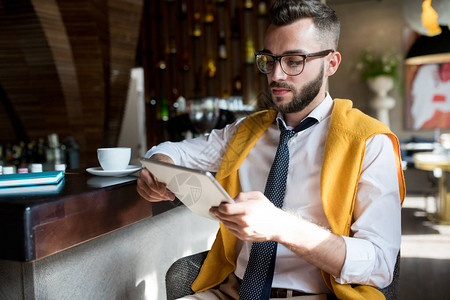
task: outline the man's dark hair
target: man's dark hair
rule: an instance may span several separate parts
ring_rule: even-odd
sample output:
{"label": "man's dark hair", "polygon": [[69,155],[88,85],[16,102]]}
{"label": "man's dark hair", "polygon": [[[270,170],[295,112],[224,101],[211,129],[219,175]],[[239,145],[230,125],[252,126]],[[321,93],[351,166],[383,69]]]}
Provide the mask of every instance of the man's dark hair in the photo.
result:
{"label": "man's dark hair", "polygon": [[336,50],[338,45],[340,30],[340,22],[334,10],[317,0],[276,0],[271,7],[269,16],[270,20],[270,23],[276,26],[282,26],[291,24],[301,19],[307,18],[311,18],[320,35],[319,38],[331,41]]}

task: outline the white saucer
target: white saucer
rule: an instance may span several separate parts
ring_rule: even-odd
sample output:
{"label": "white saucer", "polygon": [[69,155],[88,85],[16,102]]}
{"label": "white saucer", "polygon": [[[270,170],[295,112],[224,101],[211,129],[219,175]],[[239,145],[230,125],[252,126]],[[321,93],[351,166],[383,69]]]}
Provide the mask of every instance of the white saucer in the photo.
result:
{"label": "white saucer", "polygon": [[113,176],[118,177],[125,176],[140,170],[142,168],[141,166],[133,165],[128,165],[126,169],[122,170],[103,170],[103,168],[99,166],[100,167],[97,167],[87,168],[86,171],[91,174],[99,176]]}

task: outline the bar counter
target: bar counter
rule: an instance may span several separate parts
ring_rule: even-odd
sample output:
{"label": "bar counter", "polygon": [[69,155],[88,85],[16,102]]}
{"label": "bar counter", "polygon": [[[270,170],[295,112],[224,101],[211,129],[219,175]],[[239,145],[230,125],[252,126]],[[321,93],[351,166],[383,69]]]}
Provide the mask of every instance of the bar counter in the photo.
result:
{"label": "bar counter", "polygon": [[[106,177],[90,176],[84,171],[66,173],[64,180],[57,185],[39,186],[22,188],[26,193],[18,192],[0,196],[0,240],[4,242],[0,246],[0,259],[19,261],[30,261],[42,258],[94,238],[152,216],[159,214],[175,207],[173,202],[150,203],[141,198],[136,191],[136,177],[129,176],[123,177]],[[39,188],[54,188],[53,191],[39,191]],[[3,189],[4,193],[8,193],[8,189]],[[28,193],[26,189],[32,189]]]}
{"label": "bar counter", "polygon": [[51,191],[5,194],[6,190],[0,191],[0,299],[165,299],[164,275],[171,263],[182,256],[206,250],[210,247],[218,227],[217,222],[195,215],[177,201],[150,203],[141,198],[136,191],[136,176],[116,177],[104,177],[88,175],[83,169],[66,172],[65,179],[57,186],[52,186]]}

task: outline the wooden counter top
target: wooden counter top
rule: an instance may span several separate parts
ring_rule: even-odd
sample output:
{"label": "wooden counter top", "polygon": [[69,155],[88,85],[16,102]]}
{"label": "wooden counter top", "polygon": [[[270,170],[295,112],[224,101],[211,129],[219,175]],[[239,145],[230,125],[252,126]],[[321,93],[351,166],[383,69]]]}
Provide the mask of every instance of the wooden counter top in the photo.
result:
{"label": "wooden counter top", "polygon": [[32,261],[42,258],[144,219],[159,214],[176,207],[176,203],[170,202],[150,203],[141,198],[136,191],[136,177],[101,177],[89,175],[84,171],[67,173],[64,180],[56,191],[39,193],[35,192],[25,193],[13,193],[5,195],[5,190],[0,190],[0,259],[19,261]]}

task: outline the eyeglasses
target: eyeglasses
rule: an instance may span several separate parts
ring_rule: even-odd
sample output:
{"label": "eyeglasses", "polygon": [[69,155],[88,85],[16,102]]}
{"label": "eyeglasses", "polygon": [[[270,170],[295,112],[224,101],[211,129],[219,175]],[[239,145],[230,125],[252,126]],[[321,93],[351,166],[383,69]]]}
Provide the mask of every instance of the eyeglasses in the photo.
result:
{"label": "eyeglasses", "polygon": [[256,52],[255,55],[256,64],[258,68],[262,73],[267,74],[271,73],[274,70],[276,61],[279,61],[282,69],[287,75],[292,76],[296,76],[302,73],[304,69],[306,62],[306,58],[319,57],[324,57],[333,52],[333,49],[328,49],[323,51],[307,54],[289,54],[285,55],[277,56],[271,54],[260,52]]}

